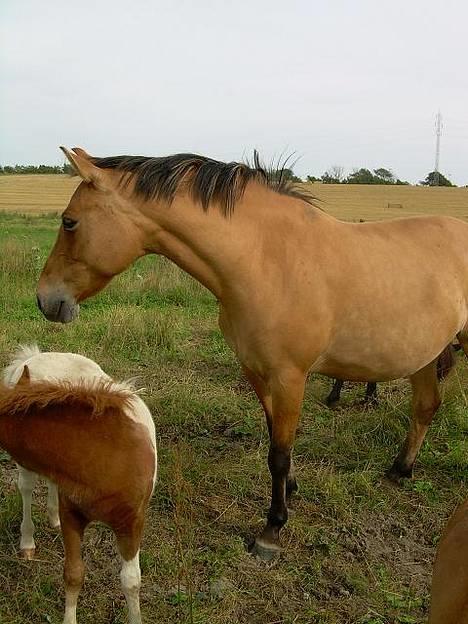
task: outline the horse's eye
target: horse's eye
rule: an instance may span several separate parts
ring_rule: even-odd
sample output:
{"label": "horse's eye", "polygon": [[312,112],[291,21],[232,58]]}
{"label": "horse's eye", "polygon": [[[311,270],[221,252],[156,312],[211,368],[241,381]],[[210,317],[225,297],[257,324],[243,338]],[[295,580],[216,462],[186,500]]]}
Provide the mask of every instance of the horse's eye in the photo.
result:
{"label": "horse's eye", "polygon": [[63,218],[62,216],[62,222],[64,230],[69,231],[74,231],[78,225],[78,221],[75,220],[69,217],[64,216]]}

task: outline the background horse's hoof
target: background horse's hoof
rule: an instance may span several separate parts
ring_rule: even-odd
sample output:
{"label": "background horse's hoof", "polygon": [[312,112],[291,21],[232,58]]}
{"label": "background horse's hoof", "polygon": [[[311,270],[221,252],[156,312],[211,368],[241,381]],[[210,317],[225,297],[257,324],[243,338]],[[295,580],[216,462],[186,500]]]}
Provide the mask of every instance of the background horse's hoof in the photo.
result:
{"label": "background horse's hoof", "polygon": [[253,544],[250,550],[250,554],[266,562],[270,562],[273,561],[279,557],[281,552],[281,549],[279,545],[271,544],[262,541],[261,539],[257,538]]}
{"label": "background horse's hoof", "polygon": [[19,552],[19,556],[21,559],[28,560],[33,560],[35,557],[35,548],[24,548],[26,549],[21,549]]}

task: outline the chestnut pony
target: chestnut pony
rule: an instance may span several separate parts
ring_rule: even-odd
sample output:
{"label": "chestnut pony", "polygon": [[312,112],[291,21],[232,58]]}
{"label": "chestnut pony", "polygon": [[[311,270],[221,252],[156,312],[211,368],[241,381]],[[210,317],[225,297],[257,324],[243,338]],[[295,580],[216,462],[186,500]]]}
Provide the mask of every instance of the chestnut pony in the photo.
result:
{"label": "chestnut pony", "polygon": [[429,624],[468,624],[468,498],[455,511],[450,518],[439,543],[433,574],[431,590],[431,606]]}
{"label": "chestnut pony", "polygon": [[63,214],[58,237],[41,275],[37,292],[39,308],[50,321],[69,322],[76,317],[79,303],[104,288],[109,281],[144,254],[164,254],[207,287],[219,299],[219,325],[229,345],[233,348],[265,411],[270,436],[269,465],[272,478],[271,504],[265,529],[255,542],[254,551],[267,559],[279,552],[279,533],[287,519],[287,499],[296,488],[291,457],[308,372],[315,372],[352,381],[381,381],[409,377],[413,393],[410,431],[389,473],[395,479],[409,475],[429,425],[440,403],[436,367],[437,357],[456,336],[466,350],[468,342],[468,224],[454,218],[438,216],[399,219],[385,222],[344,223],[319,210],[305,192],[290,185],[279,172],[269,176],[255,157],[253,165],[220,162],[190,153],[158,158],[123,156],[96,159],[79,148],[63,150],[82,180]]}

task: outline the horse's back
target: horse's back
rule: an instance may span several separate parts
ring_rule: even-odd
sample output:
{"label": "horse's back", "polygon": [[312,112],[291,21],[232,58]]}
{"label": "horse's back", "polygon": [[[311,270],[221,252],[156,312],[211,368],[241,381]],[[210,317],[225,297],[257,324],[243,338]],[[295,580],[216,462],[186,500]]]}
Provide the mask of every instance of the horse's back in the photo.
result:
{"label": "horse's back", "polygon": [[434,567],[431,596],[431,610],[429,624],[468,624],[468,498],[454,513],[451,517],[440,541]]}

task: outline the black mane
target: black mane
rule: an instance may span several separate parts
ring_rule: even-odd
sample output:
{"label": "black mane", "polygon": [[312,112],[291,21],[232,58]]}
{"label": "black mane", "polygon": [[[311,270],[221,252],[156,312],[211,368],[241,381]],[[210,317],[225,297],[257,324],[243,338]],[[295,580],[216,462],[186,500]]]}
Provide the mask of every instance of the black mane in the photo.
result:
{"label": "black mane", "polygon": [[282,194],[302,199],[309,203],[313,203],[313,197],[306,191],[285,178],[283,168],[267,170],[261,165],[257,151],[254,151],[253,165],[234,162],[226,163],[195,154],[178,154],[166,157],[118,156],[92,159],[95,165],[103,169],[114,169],[130,175],[122,177],[124,182],[133,178],[135,182],[135,193],[147,200],[161,199],[172,202],[181,182],[185,182],[194,200],[200,202],[205,212],[211,203],[215,202],[219,204],[223,214],[227,217],[233,213],[236,202],[241,198],[249,181],[257,181]]}

